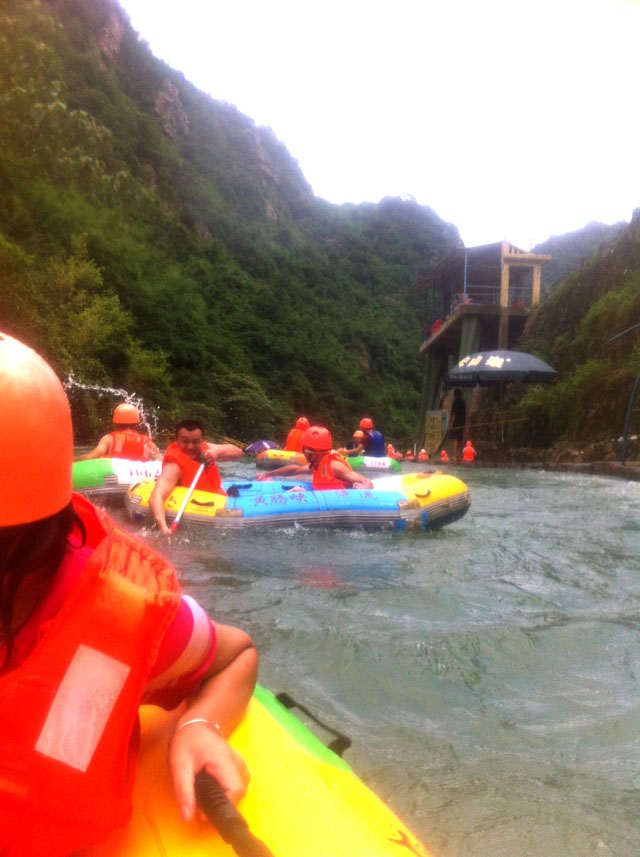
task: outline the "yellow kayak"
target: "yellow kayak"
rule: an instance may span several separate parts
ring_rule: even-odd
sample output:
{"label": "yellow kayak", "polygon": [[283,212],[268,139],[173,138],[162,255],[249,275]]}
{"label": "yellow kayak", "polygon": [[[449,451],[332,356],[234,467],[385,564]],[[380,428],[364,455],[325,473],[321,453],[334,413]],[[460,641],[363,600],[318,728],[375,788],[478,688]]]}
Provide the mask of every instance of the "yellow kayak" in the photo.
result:
{"label": "yellow kayak", "polygon": [[[229,739],[248,764],[251,774],[248,791],[238,807],[250,830],[276,857],[400,857],[404,854],[432,857],[415,836],[351,770],[345,762],[326,747],[266,689],[258,687],[243,720]],[[115,832],[104,845],[84,851],[86,857],[221,857],[229,857],[235,852],[208,823],[200,818],[188,824],[181,821],[169,778],[166,757],[167,742],[180,711],[168,713],[156,708],[142,707],[142,739],[138,773],[134,790],[134,814],[127,827]]]}

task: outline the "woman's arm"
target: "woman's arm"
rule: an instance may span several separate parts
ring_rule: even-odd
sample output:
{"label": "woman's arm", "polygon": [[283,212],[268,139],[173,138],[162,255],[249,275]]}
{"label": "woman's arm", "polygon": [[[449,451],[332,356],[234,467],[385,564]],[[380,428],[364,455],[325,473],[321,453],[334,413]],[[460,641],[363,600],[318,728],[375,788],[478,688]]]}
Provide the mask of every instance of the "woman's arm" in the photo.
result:
{"label": "woman's arm", "polygon": [[258,656],[253,640],[242,630],[229,626],[214,623],[217,637],[216,654],[200,689],[178,721],[169,746],[169,764],[175,791],[182,818],[187,821],[193,818],[195,812],[194,777],[203,767],[218,780],[234,805],[244,795],[249,778],[249,772],[243,759],[225,740],[242,717],[253,692],[257,676]]}

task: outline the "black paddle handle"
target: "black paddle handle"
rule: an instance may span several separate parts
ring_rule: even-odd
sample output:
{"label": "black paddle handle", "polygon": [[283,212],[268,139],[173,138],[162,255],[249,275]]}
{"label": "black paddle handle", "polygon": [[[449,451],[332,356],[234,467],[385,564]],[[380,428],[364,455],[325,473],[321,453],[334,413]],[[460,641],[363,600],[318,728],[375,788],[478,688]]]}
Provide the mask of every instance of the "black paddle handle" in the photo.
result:
{"label": "black paddle handle", "polygon": [[246,821],[228,798],[219,781],[203,769],[195,775],[195,794],[198,805],[212,825],[216,828],[225,842],[229,843],[240,857],[275,857],[264,843],[250,832]]}

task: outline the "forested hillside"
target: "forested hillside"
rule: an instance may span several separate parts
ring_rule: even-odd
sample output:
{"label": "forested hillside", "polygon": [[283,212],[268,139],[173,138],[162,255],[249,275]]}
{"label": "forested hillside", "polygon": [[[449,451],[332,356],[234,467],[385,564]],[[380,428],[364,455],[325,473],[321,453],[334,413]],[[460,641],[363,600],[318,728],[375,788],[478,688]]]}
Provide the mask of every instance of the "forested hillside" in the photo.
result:
{"label": "forested hillside", "polygon": [[[422,372],[417,354],[419,321],[411,302],[411,285],[461,241],[456,228],[414,202],[388,198],[379,204],[334,206],[314,197],[296,162],[270,129],[260,128],[230,105],[214,101],[152,55],[132,29],[124,12],[111,0],[52,0],[40,3],[7,0],[0,10],[0,276],[0,328],[23,338],[47,356],[62,376],[71,373],[82,382],[123,387],[159,411],[163,426],[186,414],[205,417],[209,430],[249,441],[259,435],[283,435],[299,412],[346,433],[367,412],[393,437],[413,436]],[[85,439],[108,419],[111,402],[89,395],[72,396],[78,441]]]}

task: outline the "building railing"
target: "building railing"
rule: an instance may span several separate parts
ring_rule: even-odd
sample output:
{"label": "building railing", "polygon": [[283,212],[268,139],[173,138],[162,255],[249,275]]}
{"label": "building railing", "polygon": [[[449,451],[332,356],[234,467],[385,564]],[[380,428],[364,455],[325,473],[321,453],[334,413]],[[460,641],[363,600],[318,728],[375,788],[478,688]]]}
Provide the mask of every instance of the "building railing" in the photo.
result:
{"label": "building railing", "polygon": [[[421,342],[425,341],[433,335],[445,321],[449,318],[462,306],[500,306],[501,290],[500,286],[491,286],[467,284],[466,292],[459,292],[454,295],[452,301],[446,301],[442,309],[442,316],[432,312],[427,314],[421,334]],[[509,286],[509,306],[515,309],[522,308],[531,308],[532,289],[530,284],[522,286]]]}

